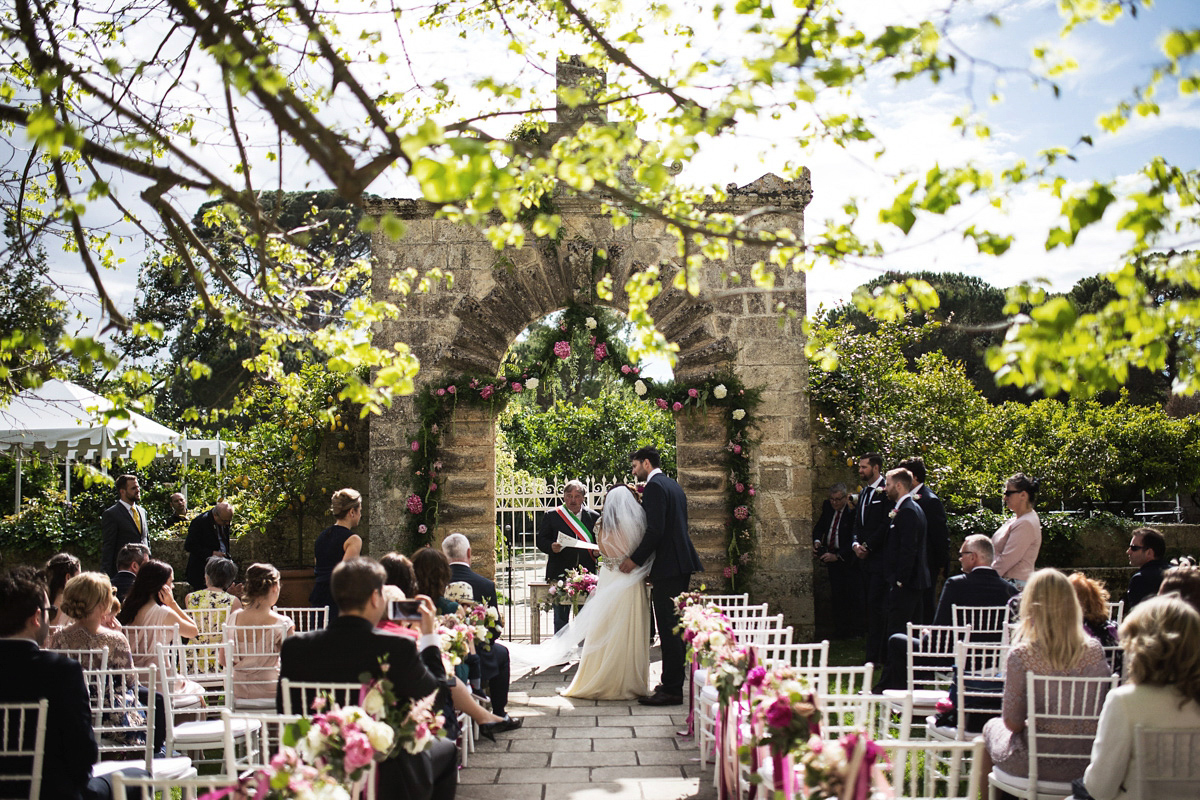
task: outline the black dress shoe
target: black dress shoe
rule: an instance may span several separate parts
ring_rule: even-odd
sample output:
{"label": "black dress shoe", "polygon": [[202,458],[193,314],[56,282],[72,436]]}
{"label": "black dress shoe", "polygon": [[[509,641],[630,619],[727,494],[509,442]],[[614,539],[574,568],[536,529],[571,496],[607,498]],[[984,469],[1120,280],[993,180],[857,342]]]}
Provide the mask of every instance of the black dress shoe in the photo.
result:
{"label": "black dress shoe", "polygon": [[647,706],[676,706],[684,704],[682,695],[676,695],[661,691],[657,691],[652,695],[647,697],[639,698],[639,704]]}
{"label": "black dress shoe", "polygon": [[503,733],[519,729],[523,724],[523,718],[514,718],[506,714],[501,720],[495,723],[491,723],[480,725],[480,734],[491,741],[495,741],[494,736],[497,733]]}

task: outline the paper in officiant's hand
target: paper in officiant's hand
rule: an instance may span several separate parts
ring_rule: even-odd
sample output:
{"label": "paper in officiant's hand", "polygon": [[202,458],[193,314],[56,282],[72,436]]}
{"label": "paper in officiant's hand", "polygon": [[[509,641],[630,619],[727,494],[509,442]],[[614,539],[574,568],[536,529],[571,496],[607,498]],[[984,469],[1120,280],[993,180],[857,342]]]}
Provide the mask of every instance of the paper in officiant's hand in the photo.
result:
{"label": "paper in officiant's hand", "polygon": [[559,531],[557,538],[557,543],[563,547],[575,548],[599,552],[598,545],[583,541],[575,537]]}

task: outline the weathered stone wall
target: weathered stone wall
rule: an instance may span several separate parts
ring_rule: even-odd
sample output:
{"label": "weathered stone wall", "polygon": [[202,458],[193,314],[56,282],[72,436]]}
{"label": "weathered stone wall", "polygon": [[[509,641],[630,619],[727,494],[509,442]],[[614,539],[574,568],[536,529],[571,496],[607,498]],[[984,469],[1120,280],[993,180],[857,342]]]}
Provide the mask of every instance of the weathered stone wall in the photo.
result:
{"label": "weathered stone wall", "polygon": [[[657,264],[665,288],[678,270],[675,239],[660,222],[642,218],[616,232],[594,203],[561,196],[554,201],[564,224],[559,241],[539,241],[520,250],[494,251],[479,231],[432,217],[434,209],[419,200],[385,200],[369,210],[375,214],[392,213],[406,221],[407,233],[399,243],[377,235],[373,248],[379,263],[374,282],[376,299],[404,300],[389,289],[388,275],[411,267],[422,273],[435,267],[454,274],[454,287],[408,298],[403,317],[378,325],[375,342],[383,347],[405,341],[422,362],[421,382],[435,383],[460,372],[495,374],[509,346],[527,326],[572,302],[596,302],[594,286],[606,273],[612,276],[613,307],[625,312],[629,304],[622,287],[632,273]],[[725,271],[738,268],[748,281],[749,267],[761,254],[748,247],[738,249],[732,264],[710,264],[701,270],[702,302],[668,287],[650,308],[659,330],[679,347],[676,378],[687,381],[731,369],[749,386],[762,388],[760,443],[754,450],[751,478],[758,487],[756,525],[759,547],[752,593],[774,603],[802,633],[812,633],[811,572],[807,538],[811,523],[811,454],[803,336],[797,322],[782,319],[776,308],[780,302],[804,317],[804,282],[802,273],[782,275],[772,293],[731,288]],[[476,567],[491,574],[494,530],[494,420],[482,412],[459,413],[444,443],[445,491],[437,539],[456,529],[472,537]],[[679,480],[689,494],[689,514],[694,540],[705,561],[711,585],[723,582],[726,519],[722,494],[727,478],[718,465],[726,434],[719,418],[683,415],[677,429]],[[403,539],[409,435],[416,424],[411,400],[402,399],[371,423],[370,456],[371,538],[377,546],[408,548]],[[767,175],[748,187],[732,188],[727,208],[737,214],[769,206],[779,211],[758,216],[756,224],[769,230],[786,225],[801,232],[803,209],[812,195],[807,178],[792,184]]]}

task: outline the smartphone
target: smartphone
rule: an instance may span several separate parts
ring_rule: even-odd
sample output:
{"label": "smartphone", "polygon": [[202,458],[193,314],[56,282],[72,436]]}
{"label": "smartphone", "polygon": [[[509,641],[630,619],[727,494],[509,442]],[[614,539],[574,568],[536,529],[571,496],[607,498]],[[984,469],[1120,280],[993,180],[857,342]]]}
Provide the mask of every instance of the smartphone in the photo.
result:
{"label": "smartphone", "polygon": [[390,617],[393,620],[403,620],[408,621],[421,619],[420,605],[420,601],[415,599],[406,599],[404,600],[396,600],[391,602]]}

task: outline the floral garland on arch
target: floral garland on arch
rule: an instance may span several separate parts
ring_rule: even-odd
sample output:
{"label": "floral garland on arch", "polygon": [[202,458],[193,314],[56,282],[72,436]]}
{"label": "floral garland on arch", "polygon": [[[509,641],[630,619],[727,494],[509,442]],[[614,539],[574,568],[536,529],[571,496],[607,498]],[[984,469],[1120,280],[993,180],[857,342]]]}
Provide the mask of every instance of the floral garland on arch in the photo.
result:
{"label": "floral garland on arch", "polygon": [[750,480],[750,455],[757,440],[751,436],[762,391],[745,387],[739,378],[730,373],[712,376],[703,380],[659,382],[641,375],[640,368],[621,357],[625,348],[612,346],[616,331],[609,328],[591,305],[568,305],[559,323],[560,337],[551,337],[543,348],[528,364],[505,364],[500,377],[462,374],[422,387],[414,400],[418,426],[409,440],[410,457],[409,494],[406,503],[408,533],[414,548],[430,544],[438,521],[444,471],[441,458],[442,438],[458,407],[487,409],[498,415],[514,395],[537,388],[545,374],[556,368],[559,362],[571,357],[574,332],[586,330],[593,358],[598,362],[608,361],[636,395],[676,415],[719,408],[728,434],[722,457],[729,476],[726,494],[728,536],[726,565],[723,574],[731,591],[748,578],[753,546],[753,523],[756,489]]}

